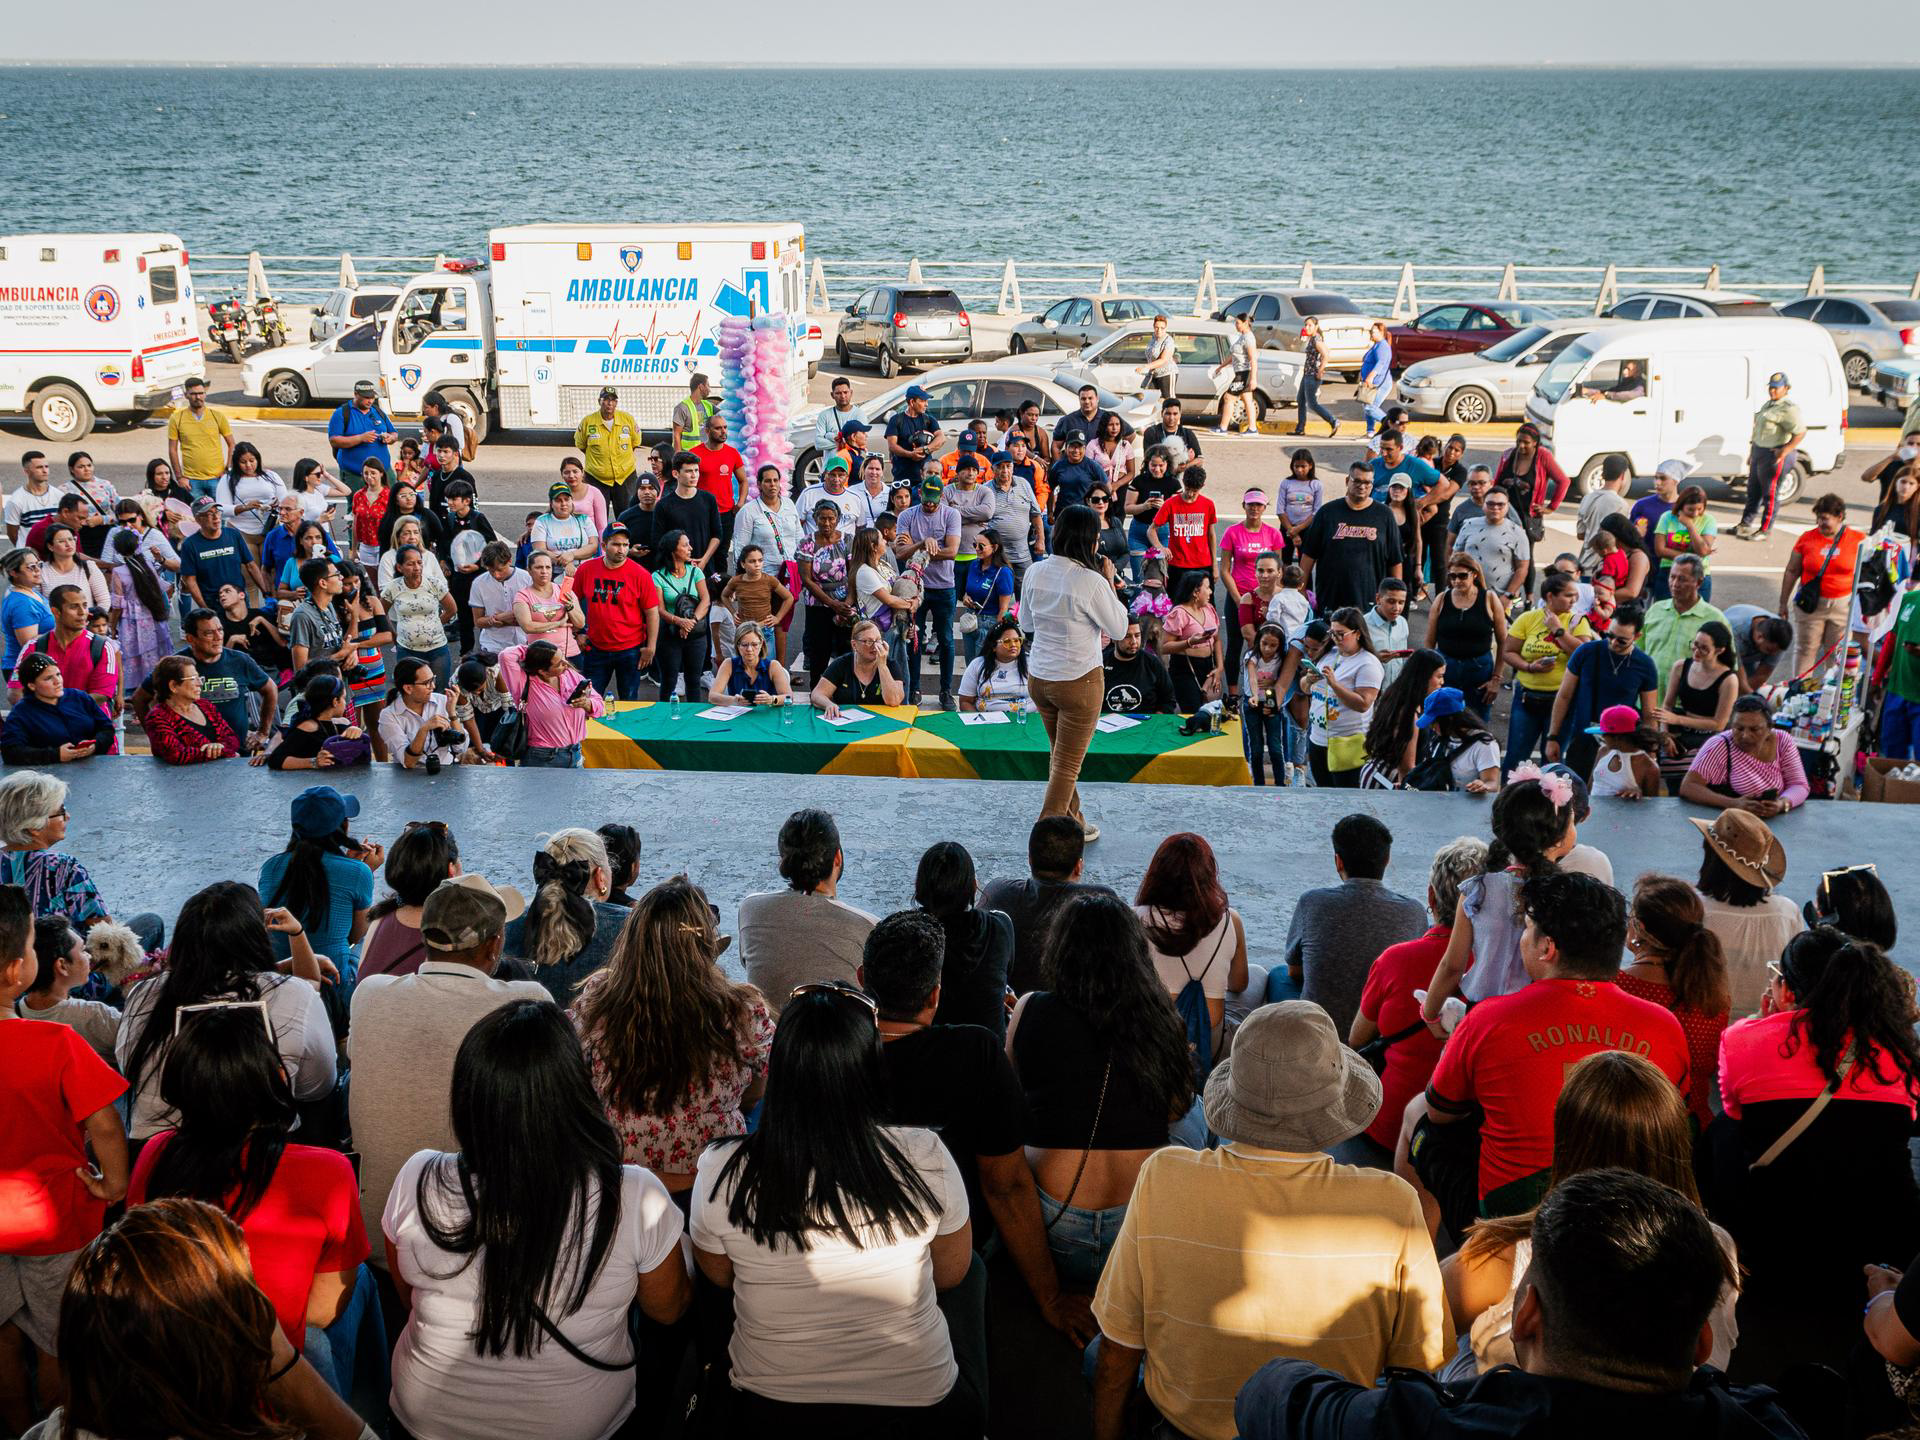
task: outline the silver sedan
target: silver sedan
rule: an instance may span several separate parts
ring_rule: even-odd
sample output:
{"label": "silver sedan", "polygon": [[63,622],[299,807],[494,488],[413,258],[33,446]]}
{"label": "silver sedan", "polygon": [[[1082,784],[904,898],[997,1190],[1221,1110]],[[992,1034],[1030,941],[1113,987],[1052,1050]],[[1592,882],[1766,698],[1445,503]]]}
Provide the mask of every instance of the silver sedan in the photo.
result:
{"label": "silver sedan", "polygon": [[1809,296],[1779,305],[1782,315],[1810,320],[1826,329],[1839,350],[1848,387],[1866,390],[1873,365],[1876,361],[1920,358],[1920,300],[1892,293],[1877,294]]}
{"label": "silver sedan", "polygon": [[1103,338],[1124,324],[1168,313],[1160,303],[1140,295],[1083,295],[1067,297],[1027,320],[1017,323],[1010,332],[1009,349],[1011,354],[1080,348]]}
{"label": "silver sedan", "polygon": [[[1235,326],[1221,322],[1181,318],[1170,321],[1169,334],[1176,350],[1175,393],[1191,414],[1211,413],[1217,406],[1226,376],[1220,368],[1228,363]],[[1102,341],[1054,362],[1062,380],[1071,378],[1076,385],[1084,378],[1113,393],[1130,394],[1141,390],[1152,321],[1127,324]],[[1255,418],[1295,402],[1304,357],[1287,352],[1263,348],[1258,352],[1254,398]]]}
{"label": "silver sedan", "polygon": [[1532,324],[1476,353],[1436,357],[1408,366],[1397,386],[1397,399],[1415,418],[1441,418],[1456,424],[1477,424],[1524,415],[1528,395],[1542,368],[1578,337],[1596,326],[1591,316]]}

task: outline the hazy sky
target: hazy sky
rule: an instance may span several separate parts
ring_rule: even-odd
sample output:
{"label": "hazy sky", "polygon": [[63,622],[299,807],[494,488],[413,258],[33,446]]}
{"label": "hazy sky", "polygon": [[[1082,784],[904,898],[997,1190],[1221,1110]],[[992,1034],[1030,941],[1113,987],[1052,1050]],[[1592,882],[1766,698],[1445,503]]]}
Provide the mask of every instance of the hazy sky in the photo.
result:
{"label": "hazy sky", "polygon": [[[1004,62],[1041,67],[1067,64],[1316,66],[1528,64],[1593,65],[1920,65],[1920,28],[1796,0],[1681,0],[1681,4],[1612,6],[1556,0],[1392,0],[1371,4],[1258,0],[1171,12],[1163,0],[974,0],[951,11],[897,0],[845,0],[825,4],[783,0],[732,0],[722,6],[580,0],[469,0],[457,7],[342,0],[324,10],[224,0],[157,8],[148,0],[97,0],[85,5],[22,4],[6,23],[6,60],[231,61],[669,64],[682,63],[971,66]],[[1154,39],[1170,12],[1182,16],[1180,31]]]}

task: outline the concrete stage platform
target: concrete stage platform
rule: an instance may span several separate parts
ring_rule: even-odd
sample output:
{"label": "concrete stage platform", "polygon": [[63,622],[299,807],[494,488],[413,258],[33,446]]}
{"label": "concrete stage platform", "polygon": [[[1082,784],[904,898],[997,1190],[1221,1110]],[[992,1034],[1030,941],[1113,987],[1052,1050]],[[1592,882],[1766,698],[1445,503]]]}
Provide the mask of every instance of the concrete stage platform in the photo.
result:
{"label": "concrete stage platform", "polygon": [[[982,879],[1025,873],[1025,839],[1042,797],[1039,784],[780,775],[454,768],[434,778],[379,766],[324,777],[363,803],[356,831],[389,844],[406,820],[434,818],[452,826],[466,867],[529,890],[535,836],[564,826],[623,821],[639,828],[645,843],[639,889],[683,869],[705,888],[728,926],[743,895],[780,886],[774,841],[781,821],[793,809],[814,805],[836,815],[848,857],[840,894],[849,903],[880,915],[909,904],[915,865],[927,844],[950,838],[968,846]],[[1109,784],[1084,787],[1085,804],[1104,835],[1088,852],[1087,879],[1131,896],[1156,846],[1168,833],[1193,829],[1209,838],[1220,858],[1224,885],[1247,925],[1252,958],[1269,964],[1278,955],[1298,893],[1334,881],[1329,835],[1338,817],[1355,809],[1379,816],[1396,834],[1389,885],[1420,899],[1433,851],[1459,833],[1486,835],[1489,800],[1472,796]],[[130,756],[57,768],[72,788],[68,850],[87,864],[115,914],[151,908],[171,920],[183,900],[215,879],[255,880],[260,862],[287,844],[287,803],[317,776],[220,765],[177,770]],[[1910,926],[1920,920],[1920,807],[1815,801],[1776,823],[1790,860],[1786,893],[1806,899],[1823,869],[1874,860]],[[1600,803],[1580,836],[1610,854],[1621,886],[1649,871],[1697,875],[1701,840],[1685,817],[1711,813],[1675,800]],[[1920,948],[1903,944],[1901,958],[1912,968]]]}

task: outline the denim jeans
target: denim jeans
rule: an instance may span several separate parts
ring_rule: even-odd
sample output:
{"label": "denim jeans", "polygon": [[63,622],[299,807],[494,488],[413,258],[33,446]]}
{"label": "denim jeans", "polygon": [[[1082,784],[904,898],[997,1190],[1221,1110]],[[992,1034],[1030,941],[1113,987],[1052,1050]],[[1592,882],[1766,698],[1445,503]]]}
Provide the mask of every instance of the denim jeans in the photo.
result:
{"label": "denim jeans", "polygon": [[887,659],[890,673],[905,685],[910,685],[915,659],[912,637],[912,620],[906,612],[894,611],[892,621],[884,633],[887,646]]}
{"label": "denim jeans", "polygon": [[1306,416],[1310,411],[1332,427],[1337,427],[1337,418],[1320,403],[1318,396],[1321,380],[1318,376],[1310,378],[1303,375],[1300,382],[1298,401],[1298,418],[1293,434],[1304,434]]}
{"label": "denim jeans", "polygon": [[1508,742],[1503,767],[1503,775],[1531,757],[1546,733],[1551,720],[1551,714],[1556,690],[1530,690],[1516,684],[1509,722]]}
{"label": "denim jeans", "polygon": [[1491,705],[1484,697],[1483,688],[1494,672],[1494,660],[1490,653],[1475,660],[1445,659],[1444,684],[1461,691],[1468,707],[1484,721],[1490,716]]}
{"label": "denim jeans", "polygon": [[410,658],[421,660],[428,665],[433,675],[435,690],[445,690],[451,671],[451,652],[449,646],[443,645],[433,650],[419,651],[396,647],[396,661]]}
{"label": "denim jeans", "polygon": [[1392,393],[1394,383],[1390,374],[1377,389],[1369,391],[1362,381],[1358,392],[1366,399],[1363,411],[1366,421],[1366,433],[1370,436],[1385,419],[1385,410]]}
{"label": "denim jeans", "polygon": [[634,701],[639,699],[641,671],[639,663],[640,650],[636,647],[617,651],[606,651],[588,648],[581,653],[580,663],[586,677],[603,697],[611,696],[610,686],[617,682],[619,701]]}
{"label": "denim jeans", "polygon": [[202,498],[214,498],[221,477],[216,476],[208,479],[187,479],[185,483],[189,489],[193,500],[197,501]]}
{"label": "denim jeans", "polygon": [[529,746],[522,763],[527,767],[564,768],[579,768],[583,765],[582,746],[577,743],[560,747],[549,747]]}
{"label": "denim jeans", "polygon": [[1123,1205],[1097,1210],[1062,1205],[1043,1189],[1037,1189],[1044,1225],[1052,1227],[1046,1231],[1047,1245],[1054,1258],[1061,1281],[1070,1288],[1091,1292],[1098,1282],[1108,1256],[1115,1243],[1128,1207]]}
{"label": "denim jeans", "polygon": [[1276,785],[1287,784],[1286,719],[1283,711],[1277,710],[1269,715],[1252,702],[1243,700],[1241,710],[1243,729],[1243,744],[1254,786],[1265,785],[1263,753],[1271,759]]}
{"label": "denim jeans", "polygon": [[385,1326],[372,1268],[363,1262],[358,1271],[345,1309],[333,1324],[324,1328],[307,1326],[304,1356],[341,1399],[363,1413],[378,1413],[385,1403],[390,1381],[389,1353]]}
{"label": "denim jeans", "polygon": [[[934,627],[940,674],[940,691],[943,695],[950,694],[953,688],[954,653],[952,625],[956,601],[954,590],[928,587],[915,614],[915,624],[923,624],[930,618]],[[908,703],[917,703],[919,692],[919,675],[916,667],[909,690]]]}

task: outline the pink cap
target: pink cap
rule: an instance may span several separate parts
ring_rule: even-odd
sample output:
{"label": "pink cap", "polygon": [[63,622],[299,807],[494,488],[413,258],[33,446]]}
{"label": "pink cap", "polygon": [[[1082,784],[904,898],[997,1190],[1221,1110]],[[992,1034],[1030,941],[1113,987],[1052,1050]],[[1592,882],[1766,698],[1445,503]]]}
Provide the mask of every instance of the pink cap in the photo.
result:
{"label": "pink cap", "polygon": [[1243,504],[1257,502],[1263,504],[1267,503],[1268,498],[1264,490],[1256,487],[1246,491],[1243,496]]}

